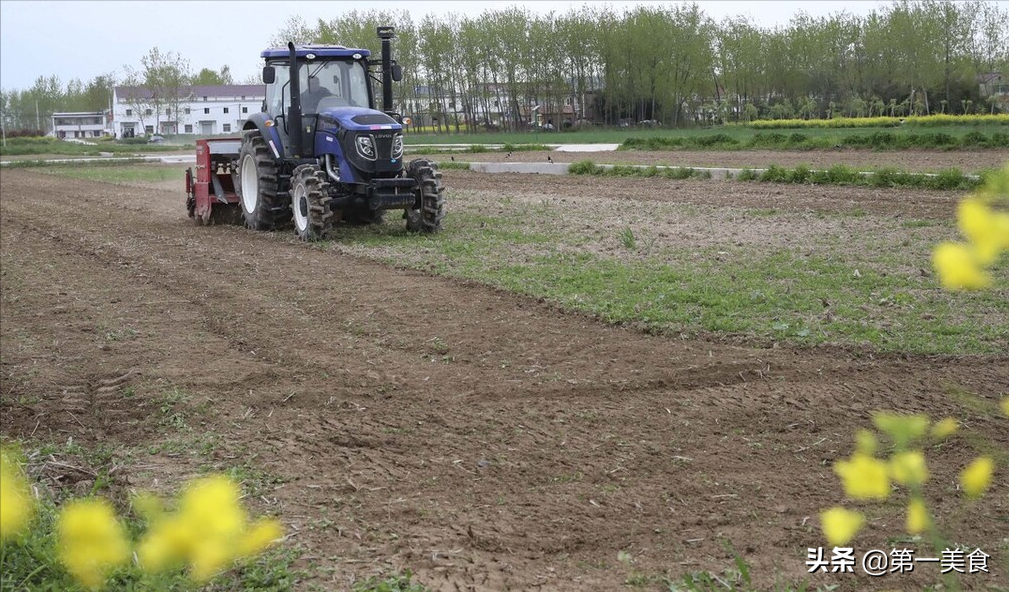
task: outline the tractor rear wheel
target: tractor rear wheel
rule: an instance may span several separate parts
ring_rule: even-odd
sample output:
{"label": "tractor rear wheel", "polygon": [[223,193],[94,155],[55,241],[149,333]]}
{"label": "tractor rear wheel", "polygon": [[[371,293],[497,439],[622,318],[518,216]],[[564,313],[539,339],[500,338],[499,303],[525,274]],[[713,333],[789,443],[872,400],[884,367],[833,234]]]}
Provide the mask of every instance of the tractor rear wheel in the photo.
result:
{"label": "tractor rear wheel", "polygon": [[415,180],[414,192],[416,199],[414,206],[405,212],[407,227],[408,231],[427,233],[434,233],[441,230],[444,213],[444,190],[441,184],[442,173],[438,171],[435,164],[425,159],[417,159],[410,162],[407,168],[407,174]]}
{"label": "tractor rear wheel", "polygon": [[281,221],[286,208],[279,207],[277,194],[279,183],[277,165],[272,157],[268,146],[258,130],[249,130],[244,135],[238,161],[238,176],[239,182],[236,189],[241,201],[245,225],[254,230],[271,230]]}
{"label": "tractor rear wheel", "polygon": [[292,208],[295,231],[299,238],[306,241],[314,241],[326,238],[332,227],[332,212],[330,208],[331,197],[329,193],[329,184],[325,174],[317,165],[307,164],[296,167],[292,173],[291,188]]}

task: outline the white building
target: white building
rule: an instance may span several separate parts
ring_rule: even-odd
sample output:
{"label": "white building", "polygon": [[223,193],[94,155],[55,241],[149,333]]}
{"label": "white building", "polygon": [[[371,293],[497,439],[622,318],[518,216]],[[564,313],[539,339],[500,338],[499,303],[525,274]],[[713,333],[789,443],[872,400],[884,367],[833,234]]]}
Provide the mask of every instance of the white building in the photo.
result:
{"label": "white building", "polygon": [[190,134],[205,136],[224,134],[237,134],[250,114],[261,111],[265,95],[265,85],[254,85],[188,86],[180,88],[178,101],[159,100],[148,88],[116,86],[113,91],[114,114],[113,125],[117,137],[126,137],[157,133],[169,135]]}
{"label": "white building", "polygon": [[52,118],[52,135],[58,139],[73,138],[94,138],[111,133],[111,122],[106,111],[98,111],[96,112],[73,112],[53,113]]}

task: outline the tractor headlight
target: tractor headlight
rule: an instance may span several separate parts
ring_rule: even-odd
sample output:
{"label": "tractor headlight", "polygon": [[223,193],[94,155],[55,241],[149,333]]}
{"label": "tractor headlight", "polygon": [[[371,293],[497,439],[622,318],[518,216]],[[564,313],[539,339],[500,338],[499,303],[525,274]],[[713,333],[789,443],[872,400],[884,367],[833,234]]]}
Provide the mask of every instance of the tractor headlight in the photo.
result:
{"label": "tractor headlight", "polygon": [[395,159],[400,158],[403,154],[403,134],[397,134],[393,137],[392,152],[392,158]]}
{"label": "tractor headlight", "polygon": [[376,158],[374,142],[371,136],[366,136],[362,135],[356,137],[356,145],[358,153],[363,157],[369,160],[375,160]]}

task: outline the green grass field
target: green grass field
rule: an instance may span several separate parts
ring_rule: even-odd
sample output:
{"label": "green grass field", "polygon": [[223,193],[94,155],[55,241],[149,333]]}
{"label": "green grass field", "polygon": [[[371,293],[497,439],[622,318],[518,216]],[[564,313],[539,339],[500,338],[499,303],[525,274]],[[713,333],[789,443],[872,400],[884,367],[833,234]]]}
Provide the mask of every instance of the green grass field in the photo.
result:
{"label": "green grass field", "polygon": [[107,164],[103,166],[62,165],[39,167],[35,170],[43,173],[67,178],[112,183],[150,183],[173,180],[178,180],[180,190],[183,186],[184,173],[187,166],[150,164]]}
{"label": "green grass field", "polygon": [[[538,202],[508,197],[506,189],[500,199],[490,202],[487,195],[454,191],[444,232],[433,237],[408,235],[395,220],[376,228],[341,228],[328,246],[399,265],[477,281],[536,298],[544,298],[565,308],[594,314],[607,321],[672,335],[732,336],[759,343],[782,342],[805,346],[828,344],[924,354],[981,354],[1003,351],[1009,342],[1009,324],[994,319],[1009,319],[1007,266],[994,269],[997,286],[978,294],[948,293],[929,272],[931,246],[957,234],[951,221],[904,221],[890,217],[870,217],[861,212],[813,215],[779,211],[718,209],[691,205],[662,204],[640,207],[637,215],[619,212],[620,204],[577,207],[546,198]],[[711,225],[744,224],[753,232],[771,237],[782,228],[809,227],[800,244],[785,244],[773,239],[750,245],[671,245],[660,236],[661,220],[677,220],[680,225],[700,232]],[[819,228],[859,227],[856,246],[840,232],[815,232]],[[613,225],[615,219],[627,220],[626,225]]]}
{"label": "green grass field", "polygon": [[7,140],[6,145],[0,144],[0,156],[5,157],[20,156],[43,155],[84,156],[99,156],[101,152],[112,153],[118,156],[124,156],[136,154],[159,153],[195,150],[195,143],[190,143],[179,145],[132,143],[124,143],[109,141],[93,142],[94,146],[61,141],[49,138],[12,138]]}

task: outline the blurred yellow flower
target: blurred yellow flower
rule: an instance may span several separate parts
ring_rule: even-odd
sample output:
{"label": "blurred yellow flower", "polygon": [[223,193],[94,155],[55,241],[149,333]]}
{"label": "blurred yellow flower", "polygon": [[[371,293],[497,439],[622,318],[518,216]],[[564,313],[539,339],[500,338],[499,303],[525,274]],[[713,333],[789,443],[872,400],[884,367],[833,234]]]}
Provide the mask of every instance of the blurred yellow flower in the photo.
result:
{"label": "blurred yellow flower", "polygon": [[1001,250],[1005,247],[1006,235],[1002,233],[1000,217],[982,200],[978,198],[966,198],[961,201],[958,207],[958,216],[959,228],[972,244],[975,257],[981,265],[990,265],[998,256]]}
{"label": "blurred yellow flower", "polygon": [[139,516],[148,521],[153,521],[162,516],[164,512],[164,508],[160,499],[155,495],[149,492],[141,492],[132,497],[132,507]]}
{"label": "blurred yellow flower", "polygon": [[925,458],[922,452],[918,451],[897,452],[890,458],[890,474],[894,481],[903,485],[914,486],[918,486],[924,483],[928,477],[928,473]]}
{"label": "blurred yellow flower", "polygon": [[1005,397],[1002,401],[1000,405],[1003,414],[1009,417],[1009,397]]}
{"label": "blurred yellow flower", "polygon": [[943,439],[953,434],[957,431],[959,426],[957,421],[953,418],[945,418],[932,426],[931,434],[934,438]]}
{"label": "blurred yellow flower", "polygon": [[912,441],[923,437],[927,432],[929,424],[929,418],[924,415],[902,415],[884,412],[873,413],[873,421],[877,428],[891,437],[898,448],[902,448],[906,446]]}
{"label": "blurred yellow flower", "polygon": [[138,557],[140,565],[151,572],[158,572],[178,567],[185,562],[195,542],[198,533],[191,530],[186,522],[176,517],[159,519],[149,526],[145,535],[138,544]]}
{"label": "blurred yellow flower", "polygon": [[993,200],[1009,198],[1009,162],[1007,162],[999,172],[988,176],[985,184],[975,193],[979,196]]}
{"label": "blurred yellow flower", "polygon": [[859,500],[878,499],[885,499],[889,496],[890,490],[889,471],[886,463],[878,459],[867,455],[855,453],[849,461],[842,460],[835,462],[834,471],[841,479],[846,494],[853,499]]}
{"label": "blurred yellow flower", "polygon": [[841,507],[835,507],[820,513],[822,530],[829,544],[833,546],[843,546],[851,541],[864,524],[864,518],[860,513],[847,510]]}
{"label": "blurred yellow flower", "polygon": [[101,587],[112,569],[128,560],[130,551],[125,530],[116,518],[114,510],[105,499],[74,500],[63,507],[57,519],[58,555],[61,562],[72,576],[84,587],[94,589]]}
{"label": "blurred yellow flower", "polygon": [[246,511],[240,504],[240,490],[235,482],[224,476],[218,475],[200,479],[189,484],[182,494],[178,510],[174,513],[155,519],[139,546],[138,555],[141,565],[147,569],[155,572],[186,564],[190,565],[190,575],[197,582],[205,582],[221,571],[230,567],[235,560],[258,553],[283,536],[280,523],[272,519],[262,520],[250,525]]}
{"label": "blurred yellow flower", "polygon": [[930,524],[930,519],[924,502],[919,498],[912,498],[908,505],[906,524],[906,528],[909,534],[916,535],[921,533],[928,529]]}
{"label": "blurred yellow flower", "polygon": [[0,543],[21,533],[28,524],[34,512],[35,505],[26,480],[18,466],[4,453],[0,452]]}
{"label": "blurred yellow flower", "polygon": [[994,465],[993,460],[989,457],[978,457],[961,472],[960,480],[963,488],[967,496],[971,498],[979,497],[986,491],[991,482],[994,470]]}
{"label": "blurred yellow flower", "polygon": [[239,553],[242,556],[249,556],[257,554],[263,551],[273,542],[283,537],[283,530],[279,521],[271,518],[259,519],[249,530],[248,534],[244,537],[240,544]]}
{"label": "blurred yellow flower", "polygon": [[874,455],[877,448],[877,441],[875,436],[870,430],[864,429],[859,429],[856,433],[856,450],[858,453],[870,456]]}
{"label": "blurred yellow flower", "polygon": [[979,265],[972,250],[965,245],[958,243],[945,242],[936,247],[933,253],[933,265],[939,275],[942,285],[949,289],[980,289],[989,285],[992,279]]}

